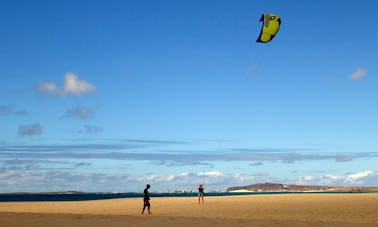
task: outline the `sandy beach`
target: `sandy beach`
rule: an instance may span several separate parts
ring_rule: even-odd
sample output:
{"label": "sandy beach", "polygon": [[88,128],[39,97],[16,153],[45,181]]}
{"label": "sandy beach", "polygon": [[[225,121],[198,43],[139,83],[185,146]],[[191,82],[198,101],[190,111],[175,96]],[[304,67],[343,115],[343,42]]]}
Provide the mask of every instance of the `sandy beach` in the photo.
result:
{"label": "sandy beach", "polygon": [[299,226],[378,226],[378,193],[359,194],[291,194],[269,195],[235,196],[205,197],[205,204],[198,205],[196,197],[179,197],[151,198],[151,206],[152,215],[141,215],[142,198],[131,198],[106,200],[71,202],[0,202],[0,226],[34,227],[39,226],[89,226],[93,227],[110,226],[194,226]]}

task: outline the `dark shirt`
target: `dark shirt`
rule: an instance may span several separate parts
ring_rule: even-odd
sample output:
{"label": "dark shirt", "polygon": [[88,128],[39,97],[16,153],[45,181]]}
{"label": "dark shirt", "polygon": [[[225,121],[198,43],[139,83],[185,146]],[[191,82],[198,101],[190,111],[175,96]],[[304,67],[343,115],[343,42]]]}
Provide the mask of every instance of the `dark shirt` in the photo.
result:
{"label": "dark shirt", "polygon": [[144,191],[144,200],[150,200],[149,195],[149,193],[147,187]]}

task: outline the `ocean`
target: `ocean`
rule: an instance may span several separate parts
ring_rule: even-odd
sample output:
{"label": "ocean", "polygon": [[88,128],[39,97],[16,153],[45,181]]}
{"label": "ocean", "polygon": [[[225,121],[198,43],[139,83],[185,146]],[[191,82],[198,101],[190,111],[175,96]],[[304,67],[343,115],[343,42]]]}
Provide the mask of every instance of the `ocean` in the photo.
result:
{"label": "ocean", "polygon": [[[142,198],[144,194],[140,193],[81,193],[73,194],[57,193],[59,194],[48,193],[44,194],[44,193],[27,194],[21,193],[20,194],[14,193],[10,193],[8,194],[0,194],[0,202],[17,202],[40,201],[75,201],[98,200],[110,199],[125,198]],[[205,196],[226,196],[249,195],[279,194],[319,194],[319,193],[323,194],[328,193],[338,194],[349,193],[342,191],[334,191],[332,192],[211,192],[205,193]],[[150,193],[150,197],[195,197],[199,194],[195,193]]]}

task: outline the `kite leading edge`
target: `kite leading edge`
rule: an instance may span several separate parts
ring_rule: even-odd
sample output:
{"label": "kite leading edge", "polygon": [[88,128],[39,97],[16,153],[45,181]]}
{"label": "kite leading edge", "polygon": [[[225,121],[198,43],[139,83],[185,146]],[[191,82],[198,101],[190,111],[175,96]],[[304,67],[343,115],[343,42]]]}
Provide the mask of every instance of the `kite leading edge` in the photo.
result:
{"label": "kite leading edge", "polygon": [[277,33],[279,29],[281,24],[281,20],[279,16],[275,14],[263,14],[261,17],[260,21],[263,21],[263,26],[262,26],[260,34],[256,42],[264,43],[268,43],[269,42],[274,38]]}

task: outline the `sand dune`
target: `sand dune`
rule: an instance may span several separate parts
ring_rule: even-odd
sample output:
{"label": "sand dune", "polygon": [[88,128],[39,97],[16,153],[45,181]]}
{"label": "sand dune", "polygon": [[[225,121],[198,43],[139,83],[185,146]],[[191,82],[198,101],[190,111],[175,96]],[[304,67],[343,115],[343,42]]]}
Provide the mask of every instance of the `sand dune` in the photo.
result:
{"label": "sand dune", "polygon": [[199,206],[195,197],[152,198],[151,205],[152,215],[141,215],[142,198],[133,198],[92,201],[70,202],[9,202],[0,203],[0,226],[94,226],[209,226],[347,226],[378,226],[378,194],[373,192],[368,194],[291,194],[239,196],[205,197],[205,204]]}

